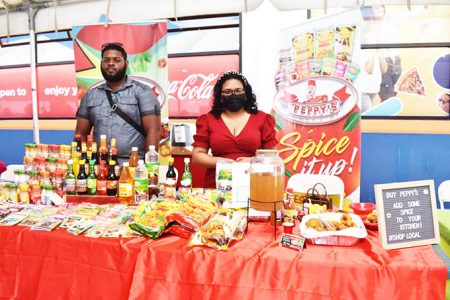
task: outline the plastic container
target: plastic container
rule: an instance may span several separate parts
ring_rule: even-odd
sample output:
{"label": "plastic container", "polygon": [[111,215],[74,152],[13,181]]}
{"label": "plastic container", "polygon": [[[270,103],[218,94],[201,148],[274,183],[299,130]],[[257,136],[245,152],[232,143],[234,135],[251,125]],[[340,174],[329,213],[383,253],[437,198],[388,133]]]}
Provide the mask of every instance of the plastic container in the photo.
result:
{"label": "plastic container", "polygon": [[342,213],[322,213],[324,214],[307,215],[303,217],[300,226],[301,235],[313,244],[319,245],[342,246],[352,246],[358,243],[362,239],[367,237],[367,231],[360,217],[354,214],[348,214],[352,219],[356,226],[347,229],[335,231],[317,231],[311,228],[307,228],[306,223],[313,218],[318,218],[322,220],[330,221],[334,220],[338,221],[342,218]]}
{"label": "plastic container", "polygon": [[283,208],[284,185],[284,164],[277,150],[257,150],[256,155],[251,161],[250,174],[250,206],[256,210],[267,211],[273,211],[275,202],[277,211]]}
{"label": "plastic container", "polygon": [[157,151],[155,150],[155,146],[153,145],[149,145],[149,150],[145,155],[145,165],[148,171],[148,187],[150,190],[155,189],[157,189],[159,184],[159,155]]}
{"label": "plastic container", "polygon": [[354,211],[354,213],[361,216],[366,215],[370,213],[374,210],[376,209],[376,205],[372,203],[352,203],[348,206]]}
{"label": "plastic container", "polygon": [[148,172],[143,160],[139,160],[138,165],[135,169],[134,186],[134,203],[137,204],[142,203],[140,202],[148,201]]}

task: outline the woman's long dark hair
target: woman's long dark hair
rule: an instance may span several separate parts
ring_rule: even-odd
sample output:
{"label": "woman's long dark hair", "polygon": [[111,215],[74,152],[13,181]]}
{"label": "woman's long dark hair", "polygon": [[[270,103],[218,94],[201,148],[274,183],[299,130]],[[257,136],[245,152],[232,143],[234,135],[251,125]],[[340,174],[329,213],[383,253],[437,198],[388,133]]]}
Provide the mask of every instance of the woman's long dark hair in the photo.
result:
{"label": "woman's long dark hair", "polygon": [[234,71],[227,71],[218,79],[214,87],[213,104],[210,112],[217,118],[219,118],[224,109],[222,101],[222,87],[225,82],[230,79],[235,79],[240,81],[243,85],[245,91],[246,99],[247,99],[244,105],[244,110],[252,114],[257,114],[258,110],[256,102],[256,97],[252,90],[251,85],[247,81],[245,77],[241,73]]}

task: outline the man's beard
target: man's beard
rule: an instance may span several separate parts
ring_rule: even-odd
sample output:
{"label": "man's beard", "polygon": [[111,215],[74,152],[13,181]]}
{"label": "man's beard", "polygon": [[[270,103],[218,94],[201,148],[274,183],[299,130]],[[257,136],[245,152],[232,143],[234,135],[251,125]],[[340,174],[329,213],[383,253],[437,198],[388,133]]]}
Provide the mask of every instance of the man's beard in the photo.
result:
{"label": "man's beard", "polygon": [[122,69],[118,69],[116,73],[117,74],[112,75],[108,74],[102,67],[101,70],[102,74],[104,78],[107,82],[117,82],[121,80],[125,77],[126,72],[126,68],[124,66]]}

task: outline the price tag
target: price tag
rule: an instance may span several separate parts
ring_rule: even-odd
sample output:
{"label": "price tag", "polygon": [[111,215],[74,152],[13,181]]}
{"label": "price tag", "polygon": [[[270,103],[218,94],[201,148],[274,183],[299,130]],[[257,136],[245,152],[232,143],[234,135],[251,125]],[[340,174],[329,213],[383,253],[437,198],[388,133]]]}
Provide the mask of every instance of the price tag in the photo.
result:
{"label": "price tag", "polygon": [[280,243],[280,245],[296,250],[298,250],[300,253],[302,250],[305,242],[305,238],[301,237],[300,236],[291,234],[283,233]]}

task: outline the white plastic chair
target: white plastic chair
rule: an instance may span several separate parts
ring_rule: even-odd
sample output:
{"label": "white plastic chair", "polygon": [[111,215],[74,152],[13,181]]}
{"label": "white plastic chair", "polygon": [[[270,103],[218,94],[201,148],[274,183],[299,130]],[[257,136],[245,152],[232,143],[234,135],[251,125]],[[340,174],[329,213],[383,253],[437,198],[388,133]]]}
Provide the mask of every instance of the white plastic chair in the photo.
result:
{"label": "white plastic chair", "polygon": [[445,209],[444,204],[444,202],[450,202],[450,180],[445,180],[439,185],[438,190],[438,194],[440,205],[440,209],[444,210]]}
{"label": "white plastic chair", "polygon": [[339,195],[339,209],[342,210],[344,201],[344,184],[341,178],[337,176],[331,175],[305,174],[293,174],[289,179],[287,183],[287,188],[292,188],[294,192],[298,192],[305,193],[317,183],[322,183],[326,187],[326,191],[328,195]]}

